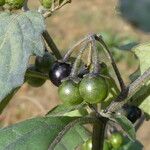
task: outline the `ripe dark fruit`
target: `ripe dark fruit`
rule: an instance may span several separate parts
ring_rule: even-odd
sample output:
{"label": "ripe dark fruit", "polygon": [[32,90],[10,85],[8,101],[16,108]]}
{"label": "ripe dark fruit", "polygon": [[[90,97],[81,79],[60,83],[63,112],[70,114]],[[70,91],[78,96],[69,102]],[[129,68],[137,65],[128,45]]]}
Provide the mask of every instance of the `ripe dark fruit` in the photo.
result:
{"label": "ripe dark fruit", "polygon": [[14,8],[18,9],[22,7],[23,7],[24,3],[25,0],[6,0],[6,4],[10,5],[13,9]]}
{"label": "ripe dark fruit", "polygon": [[80,83],[79,88],[80,93],[84,100],[89,103],[92,104],[98,103],[102,101],[107,97],[108,91],[108,86],[104,78],[100,76],[99,76],[88,75],[84,77]]}
{"label": "ripe dark fruit", "polygon": [[61,80],[62,80],[70,75],[71,69],[72,68],[71,65],[63,62],[60,62],[56,61],[52,66],[50,69],[49,76],[49,77],[51,81],[54,85],[59,86],[61,84]]}
{"label": "ripe dark fruit", "polygon": [[80,104],[83,100],[81,96],[80,97],[79,89],[79,85],[73,81],[71,80],[65,80],[65,82],[64,80],[60,86],[59,85],[58,93],[61,100],[65,103],[69,103],[74,105],[75,104]]}
{"label": "ripe dark fruit", "polygon": [[114,149],[120,148],[123,143],[123,136],[119,133],[113,133],[109,139],[110,142],[113,148],[116,148]]}
{"label": "ripe dark fruit", "polygon": [[52,0],[40,0],[42,5],[46,8],[48,9],[51,8],[52,4]]}
{"label": "ripe dark fruit", "polygon": [[54,62],[54,58],[53,55],[48,52],[44,52],[46,53],[42,56],[44,57],[38,56],[36,57],[35,64],[36,70],[43,73],[48,73],[49,71],[49,70]]}
{"label": "ripe dark fruit", "polygon": [[125,109],[127,113],[126,114],[127,118],[133,123],[135,123],[137,120],[138,119],[140,118],[142,114],[141,110],[137,107],[132,105],[133,106],[126,105],[128,106],[124,106],[124,110]]}
{"label": "ripe dark fruit", "polygon": [[0,6],[3,6],[5,4],[5,0],[0,0]]}

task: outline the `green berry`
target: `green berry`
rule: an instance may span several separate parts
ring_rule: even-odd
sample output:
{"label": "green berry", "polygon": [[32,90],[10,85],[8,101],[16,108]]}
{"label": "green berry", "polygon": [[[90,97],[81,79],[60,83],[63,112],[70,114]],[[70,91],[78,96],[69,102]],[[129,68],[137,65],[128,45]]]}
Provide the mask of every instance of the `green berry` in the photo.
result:
{"label": "green berry", "polygon": [[80,83],[79,88],[80,94],[84,100],[85,101],[91,104],[93,104],[98,103],[102,101],[107,97],[108,91],[108,86],[105,79],[103,77],[99,76],[88,75],[84,77]]}
{"label": "green berry", "polygon": [[123,138],[122,134],[118,133],[113,133],[109,139],[110,143],[111,143],[112,147],[118,149],[116,148],[120,148],[123,143]]}
{"label": "green berry", "polygon": [[83,100],[81,96],[80,97],[79,89],[79,85],[73,81],[71,80],[65,80],[65,82],[64,80],[60,86],[59,85],[58,93],[61,100],[65,103],[69,103],[74,105],[76,104],[80,104]]}
{"label": "green berry", "polygon": [[82,145],[81,150],[92,150],[92,140],[91,139],[87,141]]}

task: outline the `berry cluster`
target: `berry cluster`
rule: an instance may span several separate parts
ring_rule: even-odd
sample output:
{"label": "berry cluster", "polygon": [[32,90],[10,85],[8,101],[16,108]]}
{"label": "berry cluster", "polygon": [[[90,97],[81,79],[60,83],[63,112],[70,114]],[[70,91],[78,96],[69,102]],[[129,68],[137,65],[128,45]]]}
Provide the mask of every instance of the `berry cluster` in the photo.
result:
{"label": "berry cluster", "polygon": [[[117,133],[112,133],[110,137],[107,139],[105,139],[104,143],[103,150],[111,150],[109,149],[113,150],[116,150],[121,149],[121,148],[124,144],[125,142],[124,141],[126,140],[124,136],[119,132],[115,132]],[[87,141],[82,145],[81,150],[92,150],[92,141],[91,139]]]}

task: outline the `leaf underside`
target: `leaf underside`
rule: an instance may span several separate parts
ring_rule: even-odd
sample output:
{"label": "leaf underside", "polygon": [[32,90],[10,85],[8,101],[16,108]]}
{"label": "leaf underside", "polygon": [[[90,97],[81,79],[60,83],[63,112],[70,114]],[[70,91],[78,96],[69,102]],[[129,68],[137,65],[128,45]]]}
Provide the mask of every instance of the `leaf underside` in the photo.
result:
{"label": "leaf underside", "polygon": [[0,90],[1,88],[0,95],[0,102],[9,94],[16,88],[22,85],[24,81],[24,76],[27,68],[29,56],[34,54],[42,56],[44,52],[44,45],[41,34],[45,29],[45,25],[44,20],[41,14],[37,12],[30,11],[22,13],[18,14],[14,14],[3,12],[5,13],[0,13]]}

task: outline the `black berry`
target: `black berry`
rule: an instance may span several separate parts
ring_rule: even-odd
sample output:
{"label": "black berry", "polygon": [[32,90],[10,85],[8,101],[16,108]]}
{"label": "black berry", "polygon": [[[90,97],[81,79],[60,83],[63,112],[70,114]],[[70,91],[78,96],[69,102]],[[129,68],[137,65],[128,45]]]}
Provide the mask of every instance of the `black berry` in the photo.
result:
{"label": "black berry", "polygon": [[49,73],[49,77],[51,81],[54,85],[59,86],[61,84],[61,80],[62,80],[70,75],[71,69],[72,69],[71,65],[64,62],[60,62],[56,61],[52,66],[50,69]]}

